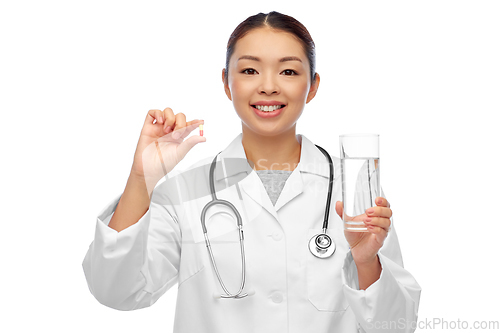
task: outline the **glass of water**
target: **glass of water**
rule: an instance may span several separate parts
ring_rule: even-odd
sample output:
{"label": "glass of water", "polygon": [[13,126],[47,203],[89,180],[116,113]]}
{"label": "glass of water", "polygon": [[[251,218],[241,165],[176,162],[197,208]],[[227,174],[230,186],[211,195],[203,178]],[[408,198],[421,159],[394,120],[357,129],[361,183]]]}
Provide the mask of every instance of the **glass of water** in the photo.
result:
{"label": "glass of water", "polygon": [[347,134],[339,136],[341,164],[342,190],[344,229],[353,232],[367,232],[367,228],[360,215],[364,214],[367,208],[376,206],[375,200],[380,194],[380,171],[379,148],[379,134]]}

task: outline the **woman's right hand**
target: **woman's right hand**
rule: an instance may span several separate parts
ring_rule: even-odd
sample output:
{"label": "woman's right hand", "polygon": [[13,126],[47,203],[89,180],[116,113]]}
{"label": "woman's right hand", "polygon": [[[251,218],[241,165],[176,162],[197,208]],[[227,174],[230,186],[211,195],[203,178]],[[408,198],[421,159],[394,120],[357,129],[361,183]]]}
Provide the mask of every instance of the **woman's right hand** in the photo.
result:
{"label": "woman's right hand", "polygon": [[200,125],[204,123],[203,120],[193,120],[186,123],[186,116],[182,113],[174,114],[171,108],[167,108],[164,110],[149,110],[141,132],[134,157],[134,160],[131,172],[131,176],[144,177],[148,186],[155,186],[157,182],[169,172],[183,159],[190,149],[200,142],[205,142],[206,138],[198,135],[194,135],[184,141],[189,134]]}

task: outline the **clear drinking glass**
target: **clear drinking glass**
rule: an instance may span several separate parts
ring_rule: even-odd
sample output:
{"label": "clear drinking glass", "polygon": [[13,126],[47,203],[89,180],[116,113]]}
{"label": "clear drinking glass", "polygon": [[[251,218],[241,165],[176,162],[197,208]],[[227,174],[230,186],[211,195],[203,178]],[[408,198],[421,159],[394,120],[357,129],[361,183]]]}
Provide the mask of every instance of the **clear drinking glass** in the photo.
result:
{"label": "clear drinking glass", "polygon": [[343,212],[344,229],[349,231],[358,232],[367,232],[367,228],[359,215],[364,214],[366,209],[376,206],[375,201],[376,197],[380,196],[380,172],[379,149],[379,134],[347,134],[339,136],[341,164],[342,188]]}

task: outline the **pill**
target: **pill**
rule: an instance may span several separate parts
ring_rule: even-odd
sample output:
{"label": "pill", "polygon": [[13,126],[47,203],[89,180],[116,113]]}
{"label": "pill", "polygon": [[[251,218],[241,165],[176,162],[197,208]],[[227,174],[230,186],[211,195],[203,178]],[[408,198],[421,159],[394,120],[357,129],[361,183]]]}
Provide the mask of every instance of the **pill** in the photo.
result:
{"label": "pill", "polygon": [[199,127],[199,135],[202,136],[203,136],[203,124],[200,124]]}

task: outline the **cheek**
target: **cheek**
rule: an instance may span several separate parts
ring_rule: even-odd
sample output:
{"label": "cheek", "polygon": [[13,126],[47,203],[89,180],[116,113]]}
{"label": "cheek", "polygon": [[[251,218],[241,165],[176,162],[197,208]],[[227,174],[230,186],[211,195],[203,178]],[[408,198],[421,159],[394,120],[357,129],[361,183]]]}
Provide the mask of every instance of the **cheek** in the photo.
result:
{"label": "cheek", "polygon": [[232,93],[231,94],[233,98],[234,103],[243,97],[244,97],[245,93],[245,85],[241,82],[237,80],[233,80],[233,81],[230,86],[231,91]]}
{"label": "cheek", "polygon": [[307,81],[304,82],[292,85],[288,91],[290,92],[290,96],[289,97],[294,99],[295,101],[300,102],[305,101],[307,97],[309,90],[310,87]]}
{"label": "cheek", "polygon": [[249,90],[248,84],[246,84],[240,80],[233,80],[228,87],[230,87],[233,106],[240,119],[244,120],[245,117],[247,117],[247,109],[249,102],[250,95]]}

